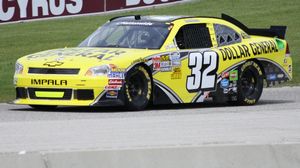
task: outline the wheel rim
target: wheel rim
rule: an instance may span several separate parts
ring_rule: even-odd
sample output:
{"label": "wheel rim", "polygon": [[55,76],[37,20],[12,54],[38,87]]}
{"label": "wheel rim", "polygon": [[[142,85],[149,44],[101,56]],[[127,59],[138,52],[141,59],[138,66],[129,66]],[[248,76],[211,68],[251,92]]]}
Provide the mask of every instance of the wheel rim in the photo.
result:
{"label": "wheel rim", "polygon": [[144,75],[142,73],[138,72],[129,78],[127,86],[128,86],[128,92],[132,100],[137,103],[140,103],[145,101],[145,98],[147,94],[147,80],[140,77],[140,75]]}
{"label": "wheel rim", "polygon": [[241,81],[241,85],[242,91],[246,97],[253,95],[255,92],[257,83],[257,79],[253,72],[249,69],[243,72],[245,73],[242,74]]}

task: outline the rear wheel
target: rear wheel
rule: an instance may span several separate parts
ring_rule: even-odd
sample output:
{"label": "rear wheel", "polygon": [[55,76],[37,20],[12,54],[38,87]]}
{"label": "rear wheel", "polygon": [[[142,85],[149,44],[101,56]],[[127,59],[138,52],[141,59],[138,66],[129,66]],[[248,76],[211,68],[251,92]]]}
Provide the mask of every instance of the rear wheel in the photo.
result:
{"label": "rear wheel", "polygon": [[127,107],[131,110],[141,110],[147,107],[151,99],[152,95],[152,81],[150,76],[146,69],[142,66],[136,66],[129,71],[126,76],[125,83],[125,99]]}
{"label": "rear wheel", "polygon": [[57,108],[57,106],[52,105],[54,106],[46,105],[31,105],[29,106],[33,108],[33,109],[45,111],[53,110]]}
{"label": "rear wheel", "polygon": [[261,96],[263,89],[263,75],[262,71],[260,67],[256,62],[252,61],[248,61],[240,67],[240,73],[238,82],[237,87],[238,92],[237,93],[237,99],[236,101],[232,101],[228,102],[231,104],[244,105],[253,105],[257,103]]}

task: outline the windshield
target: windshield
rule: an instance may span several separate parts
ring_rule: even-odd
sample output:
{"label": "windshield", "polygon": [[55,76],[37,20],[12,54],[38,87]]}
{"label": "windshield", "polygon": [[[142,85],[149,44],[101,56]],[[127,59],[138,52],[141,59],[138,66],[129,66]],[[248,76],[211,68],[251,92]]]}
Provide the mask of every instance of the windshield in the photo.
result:
{"label": "windshield", "polygon": [[118,47],[123,48],[152,49],[158,49],[161,47],[169,33],[169,28],[168,30],[169,25],[163,23],[143,22],[135,22],[129,21],[127,22],[111,22],[106,24],[100,28],[91,35],[78,46],[81,47]]}

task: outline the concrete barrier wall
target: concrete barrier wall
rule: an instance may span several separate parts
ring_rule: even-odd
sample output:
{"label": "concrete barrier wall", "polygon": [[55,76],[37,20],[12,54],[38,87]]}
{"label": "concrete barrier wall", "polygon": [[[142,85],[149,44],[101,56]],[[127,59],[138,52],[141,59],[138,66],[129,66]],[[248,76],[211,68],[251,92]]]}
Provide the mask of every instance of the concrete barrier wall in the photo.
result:
{"label": "concrete barrier wall", "polygon": [[281,145],[274,145],[224,146],[191,147],[179,148],[149,149],[121,150],[93,151],[52,152],[39,153],[41,152],[22,154],[17,154],[9,153],[0,155],[0,167],[3,168],[186,168],[258,168],[300,168],[300,144],[283,144]]}

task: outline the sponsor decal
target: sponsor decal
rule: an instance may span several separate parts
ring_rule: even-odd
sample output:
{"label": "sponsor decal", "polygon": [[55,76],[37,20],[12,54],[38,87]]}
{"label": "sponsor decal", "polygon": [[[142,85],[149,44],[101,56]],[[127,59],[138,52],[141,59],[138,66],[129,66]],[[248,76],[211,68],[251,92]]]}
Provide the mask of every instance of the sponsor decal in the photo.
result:
{"label": "sponsor decal", "polygon": [[232,94],[237,93],[237,87],[236,83],[230,83],[228,87],[229,88],[223,88],[223,93],[226,94]]}
{"label": "sponsor decal", "polygon": [[160,56],[155,56],[152,58],[153,66],[153,70],[158,70],[159,72],[160,68]]}
{"label": "sponsor decal", "polygon": [[44,79],[31,79],[31,85],[44,85],[59,86],[67,86],[68,84],[67,80],[60,80]]}
{"label": "sponsor decal", "polygon": [[184,21],[186,22],[184,23],[190,23],[199,22],[199,20],[197,19],[189,19]]}
{"label": "sponsor decal", "polygon": [[254,43],[250,43],[250,45],[252,52],[254,55],[254,56],[262,54],[270,54],[268,53],[278,52],[278,48],[276,44],[273,40],[268,40],[270,41],[266,41]]}
{"label": "sponsor decal", "polygon": [[238,79],[238,70],[233,70],[229,72],[229,80],[232,81],[237,81]]}
{"label": "sponsor decal", "polygon": [[122,85],[123,84],[123,80],[121,79],[109,79],[108,84],[111,85]]}
{"label": "sponsor decal", "polygon": [[162,62],[166,61],[170,61],[170,56],[168,55],[164,55],[160,56],[160,61]]}
{"label": "sponsor decal", "polygon": [[227,88],[223,88],[223,93],[228,94],[233,94],[237,93],[237,81],[229,81],[229,86]]}
{"label": "sponsor decal", "polygon": [[223,80],[225,78],[229,78],[229,72],[223,72],[222,75]]}
{"label": "sponsor decal", "polygon": [[181,64],[180,53],[176,52],[174,52],[167,55],[156,56],[152,57],[153,66],[153,70],[155,70],[165,72],[171,72],[173,68],[180,67],[181,67]]}
{"label": "sponsor decal", "polygon": [[249,57],[251,56],[250,51],[248,47],[249,46],[243,45],[237,45],[239,46],[225,47],[221,49],[220,50],[222,55],[223,61],[232,60],[233,60]]}
{"label": "sponsor decal", "polygon": [[228,94],[229,93],[229,89],[225,88],[224,87],[223,92],[224,94]]}
{"label": "sponsor decal", "polygon": [[180,53],[176,52],[172,53],[171,52],[170,57],[171,63],[173,67],[180,67],[181,65]]}
{"label": "sponsor decal", "polygon": [[60,49],[45,51],[29,55],[26,58],[30,60],[39,58],[43,58],[57,56],[61,57],[62,55],[65,59],[65,57],[79,57],[92,58],[96,58],[106,60],[110,60],[111,58],[119,56],[126,53],[127,52],[122,50],[116,49],[107,49],[81,48],[63,48],[65,49]]}
{"label": "sponsor decal", "polygon": [[280,73],[281,74],[277,74],[277,78],[280,79],[284,78],[286,76],[284,74]]}
{"label": "sponsor decal", "polygon": [[118,96],[118,90],[108,90],[106,93],[106,97],[109,98],[111,98],[116,99]]}
{"label": "sponsor decal", "polygon": [[105,88],[106,91],[113,90],[121,90],[122,86],[120,85],[109,85],[105,86]]}
{"label": "sponsor decal", "polygon": [[172,66],[170,61],[163,61],[165,62],[161,62],[160,65],[160,71],[163,72],[168,72],[172,71]]}
{"label": "sponsor decal", "polygon": [[267,54],[271,53],[278,52],[278,48],[276,44],[273,40],[269,40],[269,41],[256,42],[248,44],[250,45],[250,50],[249,47],[246,45],[240,45],[236,46],[226,47],[219,49],[220,50],[222,55],[223,61],[240,59],[250,57],[251,55],[251,53],[255,56],[263,54]]}
{"label": "sponsor decal", "polygon": [[63,62],[57,61],[53,61],[51,62],[47,62],[43,64],[44,66],[53,67],[60,66],[64,64]]}
{"label": "sponsor decal", "polygon": [[111,72],[116,72],[125,73],[126,69],[122,68],[118,68],[114,65],[113,64],[109,64],[109,65],[111,69],[110,73]]}
{"label": "sponsor decal", "polygon": [[160,56],[160,71],[164,72],[168,72],[172,71],[172,63],[170,59],[170,56],[168,55],[162,55],[164,56]]}
{"label": "sponsor decal", "polygon": [[154,24],[151,22],[118,22],[117,25],[130,25],[145,26],[151,26]]}
{"label": "sponsor decal", "polygon": [[168,55],[164,55],[160,56],[160,71],[164,72],[168,72],[172,71],[172,63],[170,59],[170,56]]}
{"label": "sponsor decal", "polygon": [[222,79],[220,84],[221,86],[221,88],[226,89],[230,88],[229,87],[229,85],[230,83],[228,79]]}
{"label": "sponsor decal", "polygon": [[268,74],[267,76],[267,80],[276,80],[277,79],[277,75],[275,74]]}
{"label": "sponsor decal", "polygon": [[125,79],[125,73],[124,72],[116,71],[112,71],[108,73],[108,78],[111,79]]}
{"label": "sponsor decal", "polygon": [[173,71],[173,73],[171,75],[171,79],[181,79],[182,78],[182,74],[181,69],[177,67],[178,68],[174,68]]}
{"label": "sponsor decal", "polygon": [[174,44],[170,44],[166,46],[165,49],[168,50],[175,49],[176,47],[176,45]]}
{"label": "sponsor decal", "polygon": [[[82,55],[80,56],[91,58],[97,58],[101,60],[103,59],[104,60],[111,60],[112,58],[117,57],[125,53],[126,53],[126,51],[118,50],[109,50],[105,49],[99,52],[103,53],[97,56],[96,55],[90,56]],[[94,54],[92,53],[87,53],[90,54]]]}
{"label": "sponsor decal", "polygon": [[275,38],[277,45],[279,50],[284,50],[285,48],[285,46],[284,41],[281,40],[277,38]]}

